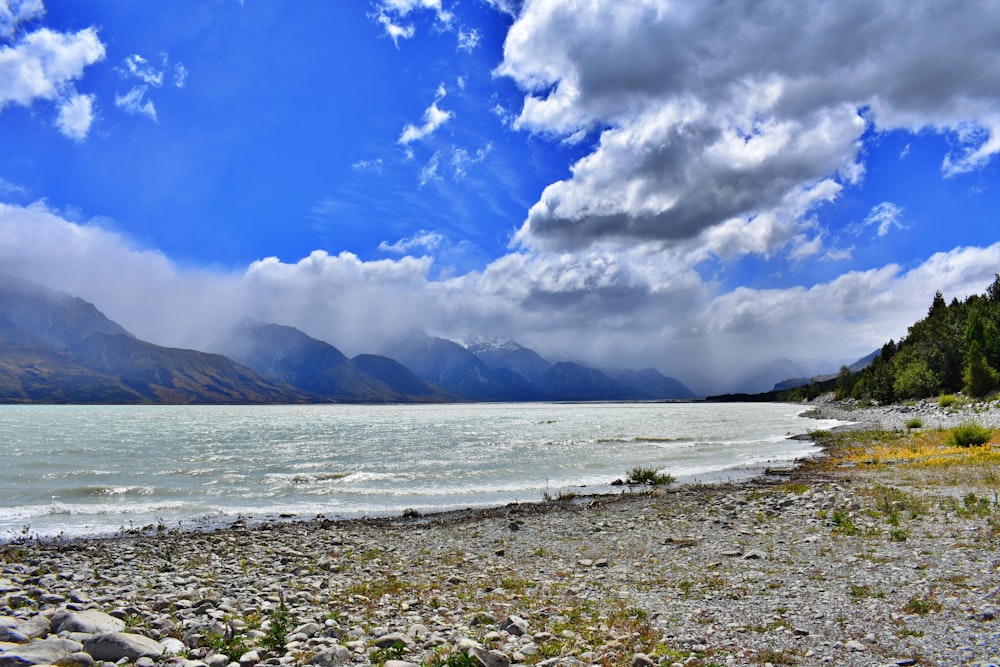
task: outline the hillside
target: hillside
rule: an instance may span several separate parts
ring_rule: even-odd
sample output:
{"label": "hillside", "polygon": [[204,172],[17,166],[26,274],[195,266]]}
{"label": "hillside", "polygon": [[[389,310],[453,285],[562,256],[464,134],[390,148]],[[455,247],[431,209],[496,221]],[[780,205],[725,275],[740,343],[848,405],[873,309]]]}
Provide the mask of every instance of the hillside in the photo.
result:
{"label": "hillside", "polygon": [[196,351],[162,347],[135,338],[89,303],[78,298],[0,273],[0,402],[97,403],[273,403],[306,402],[313,398],[306,393],[268,379],[224,357]]}

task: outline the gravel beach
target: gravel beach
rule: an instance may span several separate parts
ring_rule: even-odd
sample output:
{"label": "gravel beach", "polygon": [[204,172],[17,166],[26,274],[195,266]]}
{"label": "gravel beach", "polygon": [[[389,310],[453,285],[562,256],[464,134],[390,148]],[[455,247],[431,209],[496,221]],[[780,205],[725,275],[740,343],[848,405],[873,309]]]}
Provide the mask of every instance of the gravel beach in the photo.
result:
{"label": "gravel beach", "polygon": [[[649,491],[608,487],[608,494],[476,511],[358,521],[290,521],[249,528],[239,524],[209,533],[177,532],[164,525],[147,533],[100,540],[38,541],[27,536],[0,549],[0,667],[36,664],[82,665],[124,663],[186,667],[268,664],[505,667],[512,664],[557,665],[968,665],[1000,664],[1000,470],[991,462],[973,469],[931,471],[902,464],[863,465],[837,457],[853,437],[849,432],[828,443],[825,454],[740,484],[690,485]],[[822,398],[811,404],[816,416],[849,420],[861,427],[904,430],[918,418],[924,432],[970,421],[1000,427],[1000,407],[987,403],[947,409],[929,401],[911,406],[863,407]]]}

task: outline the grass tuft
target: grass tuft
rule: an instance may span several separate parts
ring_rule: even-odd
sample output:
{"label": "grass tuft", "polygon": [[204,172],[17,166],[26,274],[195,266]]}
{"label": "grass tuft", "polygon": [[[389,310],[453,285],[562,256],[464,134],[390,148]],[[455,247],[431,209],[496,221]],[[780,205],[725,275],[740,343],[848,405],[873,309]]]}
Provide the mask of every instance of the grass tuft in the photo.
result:
{"label": "grass tuft", "polygon": [[628,473],[626,483],[632,485],[637,485],[641,484],[657,486],[664,485],[669,485],[675,482],[675,477],[667,473],[660,473],[656,468],[638,466],[631,469]]}
{"label": "grass tuft", "polygon": [[955,427],[950,430],[948,438],[948,442],[954,446],[963,447],[977,446],[985,444],[990,441],[993,434],[993,430],[989,428],[973,422],[968,422]]}

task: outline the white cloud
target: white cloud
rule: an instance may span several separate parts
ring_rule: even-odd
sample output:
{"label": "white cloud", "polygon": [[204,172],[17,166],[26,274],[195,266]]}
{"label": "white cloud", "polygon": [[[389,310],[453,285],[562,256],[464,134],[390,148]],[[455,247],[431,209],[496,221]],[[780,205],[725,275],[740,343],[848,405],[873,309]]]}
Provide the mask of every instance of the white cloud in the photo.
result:
{"label": "white cloud", "polygon": [[17,184],[0,177],[0,196],[8,197],[11,196],[16,196],[20,197],[28,194],[27,188],[22,185]]}
{"label": "white cloud", "polygon": [[359,171],[371,171],[381,175],[384,161],[380,158],[377,158],[373,160],[359,160],[351,164],[352,169]]}
{"label": "white cloud", "polygon": [[401,132],[398,143],[405,146],[415,141],[423,139],[432,135],[442,126],[454,117],[454,112],[440,109],[437,104],[448,94],[442,83],[437,89],[434,102],[425,111],[423,115],[423,121],[422,125],[407,124]]}
{"label": "white cloud", "polygon": [[446,239],[442,233],[425,230],[420,230],[417,234],[411,237],[405,237],[391,244],[383,240],[378,246],[380,251],[403,255],[417,251],[423,251],[432,252],[442,246]]}
{"label": "white cloud", "polygon": [[116,68],[121,78],[127,81],[138,82],[124,94],[116,94],[115,101],[116,106],[129,114],[145,116],[157,122],[157,111],[154,103],[148,96],[150,88],[161,88],[172,77],[172,85],[177,88],[183,88],[189,73],[181,62],[171,66],[169,54],[161,51],[158,64],[151,63],[148,59],[139,54],[133,54],[126,57],[120,67]]}
{"label": "white cloud", "polygon": [[406,22],[412,14],[423,11],[431,12],[434,16],[437,25],[446,29],[450,27],[453,17],[451,13],[443,8],[441,0],[378,0],[375,4],[375,11],[370,16],[382,26],[387,36],[391,38],[398,50],[400,39],[411,39],[416,33],[416,26],[411,22]]}
{"label": "white cloud", "polygon": [[41,0],[0,0],[0,40],[6,40],[13,37],[19,25],[44,15],[44,6]]}
{"label": "white cloud", "polygon": [[461,148],[454,148],[452,155],[452,161],[454,179],[459,180],[465,177],[470,166],[483,162],[493,149],[493,145],[490,141],[485,147],[475,150],[475,153],[470,153],[467,149]]}
{"label": "white cloud", "polygon": [[882,237],[886,236],[893,226],[899,229],[906,229],[901,220],[904,209],[893,203],[887,201],[876,205],[865,219],[863,223],[865,227],[876,225],[878,236]]}
{"label": "white cloud", "polygon": [[574,165],[571,176],[546,188],[517,235],[521,243],[541,249],[578,248],[600,242],[688,245],[702,239],[707,253],[720,231],[757,227],[761,217],[782,221],[783,228],[766,236],[764,248],[752,242],[738,246],[747,252],[796,252],[793,242],[812,218],[812,208],[799,206],[797,194],[827,182],[842,186],[860,182],[865,170],[862,142],[867,130],[935,131],[947,135],[954,146],[942,162],[942,175],[950,176],[981,168],[1000,153],[999,79],[991,75],[1000,29],[1000,6],[980,3],[953,5],[909,1],[808,3],[751,3],[735,6],[728,2],[668,3],[657,0],[582,3],[569,0],[532,0],[517,8],[497,72],[514,80],[525,93],[515,127],[549,137],[579,141],[600,131],[592,152]]}
{"label": "white cloud", "polygon": [[438,172],[441,158],[441,151],[435,151],[426,164],[420,169],[419,180],[421,186],[425,185],[434,180],[440,180],[441,178]]}
{"label": "white cloud", "polygon": [[164,71],[151,66],[145,58],[138,54],[127,56],[123,63],[126,72],[148,85],[159,87],[163,85]]}
{"label": "white cloud", "polygon": [[382,247],[400,257],[367,262],[348,252],[334,255],[319,251],[291,264],[268,257],[236,272],[205,271],[179,266],[161,253],[144,249],[95,223],[72,223],[42,203],[30,206],[0,205],[0,264],[6,272],[82,296],[141,338],[165,345],[206,346],[233,322],[246,315],[295,326],[352,354],[377,351],[383,342],[414,326],[457,340],[480,335],[506,335],[543,352],[557,351],[600,365],[657,368],[681,378],[700,392],[725,391],[739,375],[778,354],[804,362],[820,362],[834,369],[904,335],[908,326],[924,315],[937,288],[949,299],[984,292],[1000,264],[1000,243],[983,248],[960,248],[936,254],[909,270],[893,265],[867,271],[855,271],[810,287],[764,290],[742,288],[726,291],[702,280],[679,250],[658,250],[648,246],[595,248],[565,253],[515,252],[494,261],[483,270],[449,278],[432,278],[435,261],[431,256],[413,257],[408,252],[439,253],[448,249],[448,238],[426,230]]}
{"label": "white cloud", "polygon": [[134,87],[123,95],[116,95],[115,100],[115,105],[128,113],[135,115],[143,115],[154,121],[158,120],[155,106],[152,101],[146,98],[146,94],[148,89],[148,85],[140,85]]}
{"label": "white cloud", "polygon": [[61,110],[55,125],[67,136],[78,140],[85,137],[93,118],[93,98],[78,94],[73,82],[82,78],[85,67],[104,59],[105,49],[94,29],[90,28],[73,33],[58,33],[44,27],[21,37],[13,46],[0,46],[0,111],[10,103],[28,107],[38,100],[55,101]]}
{"label": "white cloud", "polygon": [[84,95],[76,94],[61,103],[58,117],[56,122],[57,126],[65,136],[81,141],[85,139],[94,118],[93,106],[95,98],[91,95]]}
{"label": "white cloud", "polygon": [[481,40],[481,34],[476,28],[467,30],[463,29],[459,29],[457,37],[458,37],[458,48],[467,52],[470,53],[477,47]]}

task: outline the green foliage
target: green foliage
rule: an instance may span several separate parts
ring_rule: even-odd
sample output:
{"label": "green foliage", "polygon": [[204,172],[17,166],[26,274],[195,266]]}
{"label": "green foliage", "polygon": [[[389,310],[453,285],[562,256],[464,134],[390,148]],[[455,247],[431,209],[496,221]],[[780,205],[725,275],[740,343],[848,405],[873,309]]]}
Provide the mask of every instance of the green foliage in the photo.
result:
{"label": "green foliage", "polygon": [[991,438],[993,433],[992,429],[976,423],[971,422],[962,424],[951,429],[948,436],[948,442],[953,445],[961,447],[966,447],[986,444]]}
{"label": "green foliage", "polygon": [[1000,273],[983,295],[970,296],[963,302],[954,299],[948,304],[940,292],[936,293],[926,316],[909,327],[907,336],[897,343],[889,341],[868,367],[850,377],[842,369],[837,379],[837,396],[842,397],[848,393],[854,398],[889,403],[900,400],[926,398],[942,393],[950,394],[963,391],[972,396],[983,396],[1000,387],[1000,378],[996,369],[1000,368]]}
{"label": "green foliage", "polygon": [[968,348],[967,361],[963,378],[964,383],[963,390],[969,395],[978,397],[984,396],[997,388],[997,372],[987,363],[978,340],[973,340]]}
{"label": "green foliage", "polygon": [[893,385],[893,391],[897,399],[903,400],[920,398],[936,393],[938,380],[925,359],[917,358],[907,362],[903,365],[897,364],[897,371]]}
{"label": "green foliage", "polygon": [[923,421],[919,418],[912,418],[906,421],[906,429],[917,429],[923,427]]}
{"label": "green foliage", "polygon": [[467,654],[460,652],[452,652],[446,655],[439,655],[429,662],[425,663],[426,667],[477,667],[478,661],[473,657]]}
{"label": "green foliage", "polygon": [[248,650],[247,639],[244,633],[238,631],[234,622],[230,621],[223,633],[211,632],[207,633],[205,637],[205,644],[209,649],[229,657],[231,661],[236,661]]}
{"label": "green foliage", "polygon": [[961,404],[961,399],[953,394],[945,394],[940,396],[937,402],[940,407],[945,408],[955,407]]}
{"label": "green foliage", "polygon": [[391,646],[384,648],[377,648],[372,650],[369,655],[369,659],[372,665],[379,667],[383,666],[388,660],[403,660],[405,649],[405,645],[401,642],[394,642]]}
{"label": "green foliage", "polygon": [[628,473],[626,483],[633,485],[643,484],[656,486],[663,485],[669,485],[676,481],[674,477],[668,473],[660,473],[656,468],[638,466],[631,469]]}
{"label": "green foliage", "polygon": [[283,654],[287,643],[287,636],[292,627],[293,622],[289,614],[282,595],[282,597],[279,607],[270,614],[270,623],[266,635],[261,641],[263,646],[273,652]]}

